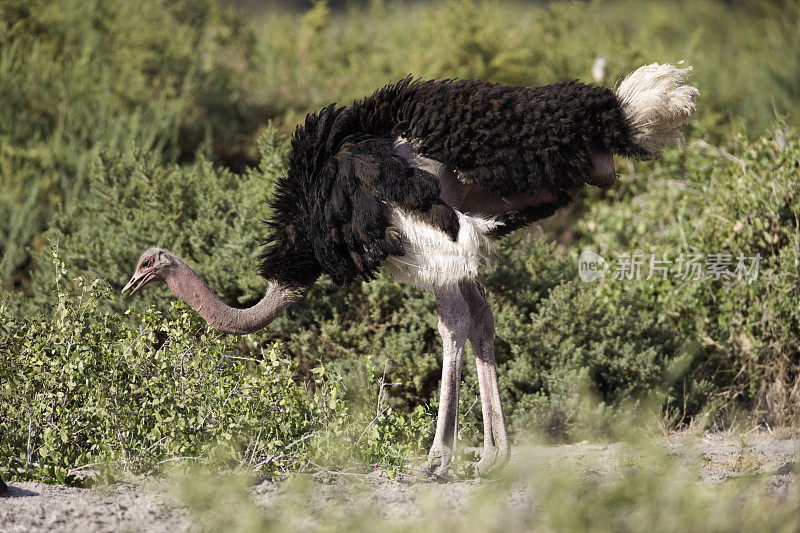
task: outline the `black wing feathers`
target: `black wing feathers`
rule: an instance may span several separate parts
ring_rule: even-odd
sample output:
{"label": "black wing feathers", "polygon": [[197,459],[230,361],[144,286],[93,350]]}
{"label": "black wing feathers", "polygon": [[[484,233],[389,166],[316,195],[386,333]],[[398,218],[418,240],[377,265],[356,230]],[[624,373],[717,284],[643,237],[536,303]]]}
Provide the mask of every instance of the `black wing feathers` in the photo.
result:
{"label": "black wing feathers", "polygon": [[[317,114],[309,116],[303,128],[298,128],[293,138],[288,174],[278,185],[273,204],[272,234],[263,257],[261,271],[265,277],[296,285],[307,284],[325,271],[338,283],[346,283],[360,276],[367,280],[373,278],[383,260],[390,255],[403,255],[403,249],[399,233],[391,227],[387,216],[388,206],[398,206],[441,228],[455,240],[458,232],[458,221],[454,211],[439,199],[440,190],[437,179],[429,173],[412,167],[393,152],[394,139],[366,134],[360,116],[351,110],[330,106]],[[308,274],[299,277],[292,272],[294,264],[317,266],[316,271],[309,266],[303,268]],[[381,122],[376,114],[372,122]]]}
{"label": "black wing feathers", "polygon": [[316,226],[312,231],[314,255],[324,271],[341,283],[350,281],[359,275],[368,280],[373,278],[382,261],[389,255],[403,255],[403,249],[398,232],[392,231],[387,216],[387,205],[401,207],[432,223],[439,223],[454,239],[458,229],[458,222],[454,211],[439,200],[439,184],[435,177],[426,172],[409,166],[407,162],[393,153],[392,139],[359,136],[343,144],[336,155],[329,159],[323,171],[323,180],[327,185],[327,192],[311,210],[311,219]]}
{"label": "black wing feathers", "polygon": [[542,87],[509,87],[476,80],[414,82],[401,90],[413,94],[414,108],[403,119],[408,122],[407,133],[414,141],[416,151],[425,156],[458,168],[460,178],[500,194],[527,194],[545,187],[552,192],[582,185],[590,167],[589,151],[605,151],[633,157],[646,157],[637,150],[615,94],[605,88],[573,82],[559,83]]}
{"label": "black wing feathers", "polygon": [[402,255],[402,246],[396,236],[386,231],[388,224],[381,201],[355,173],[353,161],[345,159],[341,161],[331,161],[326,168],[327,180],[330,184],[328,195],[320,201],[312,212],[312,220],[316,227],[314,243],[314,253],[322,268],[338,282],[348,282],[358,275],[370,280],[384,258],[389,254]]}
{"label": "black wing feathers", "polygon": [[371,138],[346,147],[341,150],[337,159],[351,164],[344,167],[352,172],[360,180],[381,200],[398,206],[425,222],[444,231],[452,240],[456,241],[459,227],[458,220],[454,210],[440,199],[440,185],[437,178],[427,171],[410,166],[408,162],[394,152],[394,140],[387,138]]}

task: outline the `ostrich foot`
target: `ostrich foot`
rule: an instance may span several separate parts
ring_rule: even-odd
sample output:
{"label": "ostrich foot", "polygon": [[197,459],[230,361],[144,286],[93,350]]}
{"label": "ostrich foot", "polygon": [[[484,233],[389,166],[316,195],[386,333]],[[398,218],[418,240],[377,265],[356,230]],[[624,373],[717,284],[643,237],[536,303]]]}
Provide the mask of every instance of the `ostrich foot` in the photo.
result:
{"label": "ostrich foot", "polygon": [[474,466],[475,473],[479,476],[483,477],[491,473],[496,473],[503,469],[508,463],[510,455],[510,450],[508,447],[496,446],[484,447],[481,454],[481,458]]}
{"label": "ostrich foot", "polygon": [[428,457],[428,474],[433,477],[440,480],[445,480],[449,479],[448,471],[452,460],[452,452],[451,448],[443,444],[438,444],[434,443],[429,452]]}

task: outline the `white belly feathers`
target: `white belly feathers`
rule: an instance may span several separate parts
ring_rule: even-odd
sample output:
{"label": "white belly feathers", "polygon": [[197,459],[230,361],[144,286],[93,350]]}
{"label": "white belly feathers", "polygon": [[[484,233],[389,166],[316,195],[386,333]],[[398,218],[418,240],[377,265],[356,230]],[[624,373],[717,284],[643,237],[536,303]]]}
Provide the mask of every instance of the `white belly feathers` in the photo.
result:
{"label": "white belly feathers", "polygon": [[460,226],[457,241],[453,241],[442,231],[419,220],[415,216],[393,206],[390,211],[390,223],[397,228],[402,236],[405,254],[401,256],[389,256],[383,263],[390,273],[398,279],[422,288],[429,289],[456,284],[462,280],[475,279],[483,268],[489,267],[489,262],[494,250],[494,242],[486,235],[494,228],[501,224],[493,220],[466,215],[456,210]]}

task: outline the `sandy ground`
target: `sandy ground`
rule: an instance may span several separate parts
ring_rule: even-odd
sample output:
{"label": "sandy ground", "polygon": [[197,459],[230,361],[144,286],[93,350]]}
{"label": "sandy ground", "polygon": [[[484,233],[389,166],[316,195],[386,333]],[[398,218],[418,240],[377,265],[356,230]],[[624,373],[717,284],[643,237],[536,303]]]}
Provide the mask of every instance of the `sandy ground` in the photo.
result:
{"label": "sandy ground", "polygon": [[[186,511],[169,497],[170,487],[166,481],[153,478],[137,478],[127,482],[87,489],[23,482],[11,482],[7,492],[0,497],[0,531],[11,533],[27,531],[185,531],[194,529]],[[663,444],[669,453],[688,466],[697,469],[700,478],[709,483],[720,483],[733,477],[758,473],[770,476],[769,494],[777,498],[784,496],[793,484],[800,439],[779,439],[767,433],[707,434],[700,437],[679,433],[670,436]],[[481,480],[460,481],[444,484],[428,482],[410,474],[391,481],[385,473],[377,472],[369,475],[349,476],[334,474],[316,476],[312,486],[313,500],[321,504],[344,500],[357,505],[373,505],[388,518],[412,521],[434,502],[456,510],[468,504],[470,497],[491,481]],[[590,461],[604,474],[613,475],[623,449],[621,444],[581,444],[537,447],[515,454],[511,461],[523,461],[522,456],[535,458],[541,468],[556,468]],[[250,489],[254,503],[267,508],[282,504],[287,495],[286,484],[266,481]],[[511,490],[507,506],[523,508],[530,505],[530,495],[523,490]]]}

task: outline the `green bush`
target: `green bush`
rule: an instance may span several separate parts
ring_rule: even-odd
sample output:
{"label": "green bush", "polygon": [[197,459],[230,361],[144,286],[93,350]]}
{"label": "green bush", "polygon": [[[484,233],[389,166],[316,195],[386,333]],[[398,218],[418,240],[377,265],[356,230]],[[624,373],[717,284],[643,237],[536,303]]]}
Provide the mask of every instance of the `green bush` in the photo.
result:
{"label": "green bush", "polygon": [[741,137],[726,148],[711,147],[702,142],[693,143],[685,153],[672,152],[647,175],[628,181],[610,195],[609,201],[593,203],[579,226],[583,233],[582,243],[607,257],[633,251],[676,259],[679,255],[704,254],[728,254],[732,271],[742,255],[750,268],[751,257],[760,256],[756,279],[685,279],[672,275],[669,279],[614,282],[607,288],[611,292],[635,288],[648,294],[663,315],[675,317],[675,331],[702,344],[693,372],[698,384],[709,379],[721,400],[753,410],[759,420],[775,426],[794,423],[800,404],[800,299],[797,288],[800,241],[800,143],[793,137],[783,151],[769,136],[750,142]]}
{"label": "green bush", "polygon": [[634,400],[652,398],[662,402],[672,379],[668,371],[681,354],[681,342],[673,324],[660,318],[658,309],[637,294],[624,294],[610,298],[601,290],[588,289],[579,282],[570,281],[554,289],[535,314],[528,315],[521,323],[504,325],[505,339],[513,349],[511,358],[500,369],[501,383],[513,426],[518,430],[543,426],[551,432],[571,437],[569,431],[581,414],[580,407],[581,396],[588,392],[599,406],[615,407]]}
{"label": "green bush", "polygon": [[[154,245],[161,246],[185,258],[195,266],[214,290],[229,303],[242,305],[258,301],[266,285],[257,274],[258,254],[265,230],[264,220],[269,217],[269,202],[272,184],[285,169],[287,146],[284,139],[277,139],[273,129],[268,129],[259,141],[262,158],[259,165],[240,175],[202,160],[189,167],[162,164],[157,156],[137,151],[130,154],[101,153],[89,174],[90,185],[80,211],[65,213],[55,218],[53,226],[44,236],[51,242],[60,243],[61,258],[73,272],[87,279],[105,278],[115,290],[120,290],[131,276],[140,253]],[[49,270],[50,256],[43,251],[35,254],[37,268],[32,274],[36,290],[31,298],[15,298],[21,313],[28,314],[54,306],[55,283]],[[152,305],[165,311],[169,292],[163,284],[156,284],[131,299],[118,299],[101,302],[105,309],[121,313],[133,304],[142,309]]]}
{"label": "green bush", "polygon": [[[128,325],[121,314],[99,311],[115,298],[105,281],[77,278],[67,285],[67,270],[54,250],[57,303],[51,313],[21,320],[8,320],[6,304],[0,304],[0,428],[0,466],[14,479],[36,479],[64,483],[80,483],[111,475],[121,467],[129,471],[151,471],[174,461],[198,460],[223,465],[248,465],[270,475],[324,461],[325,465],[376,464],[392,469],[402,467],[407,457],[415,455],[427,434],[427,413],[420,409],[408,415],[383,407],[384,383],[369,363],[362,389],[369,394],[378,385],[379,410],[371,414],[357,402],[345,406],[341,378],[318,365],[312,371],[313,379],[298,385],[296,364],[285,358],[276,345],[267,345],[246,356],[237,347],[237,338],[214,333],[190,308],[177,302],[167,315],[151,309],[129,313],[136,327]],[[339,453],[331,455],[331,442],[337,442]]]}
{"label": "green bush", "polygon": [[[233,338],[204,333],[196,315],[182,304],[174,306],[171,319],[153,310],[134,314],[139,328],[128,327],[119,315],[98,312],[98,302],[114,298],[103,282],[78,281],[79,293],[59,292],[57,306],[51,315],[0,324],[2,402],[0,464],[15,477],[71,482],[82,467],[96,463],[120,463],[139,472],[180,457],[200,459],[213,452],[223,459],[245,461],[273,456],[267,467],[272,470],[293,466],[306,448],[287,446],[320,427],[319,421],[334,405],[335,394],[325,398],[295,384],[292,366],[273,348],[263,351],[259,359],[241,357]],[[56,257],[57,283],[67,272]]]}
{"label": "green bush", "polygon": [[249,73],[253,71],[251,34],[244,29],[238,16],[220,9],[213,0],[194,2],[145,2],[140,5],[120,0],[11,0],[0,3],[0,202],[0,283],[28,290],[29,247],[46,250],[46,243],[36,237],[52,223],[55,214],[80,212],[91,164],[103,149],[126,153],[138,147],[168,161],[192,159],[199,153],[239,167],[255,158],[254,135],[269,110],[252,96]]}
{"label": "green bush", "polygon": [[796,55],[800,6],[766,2],[734,3],[716,0],[655,2],[610,1],[591,3],[572,1],[539,4],[465,0],[448,0],[407,5],[378,1],[337,13],[320,1],[310,12],[289,15],[267,11],[251,23],[260,36],[255,46],[262,66],[258,75],[270,101],[283,111],[289,129],[307,112],[334,101],[344,105],[408,74],[430,78],[475,77],[510,84],[533,86],[576,78],[591,82],[590,72],[594,59],[601,54],[609,57],[607,82],[610,86],[643,63],[684,61],[695,68],[691,80],[703,91],[694,127],[718,142],[744,126],[759,133],[771,125],[778,114],[798,126],[800,64]]}

